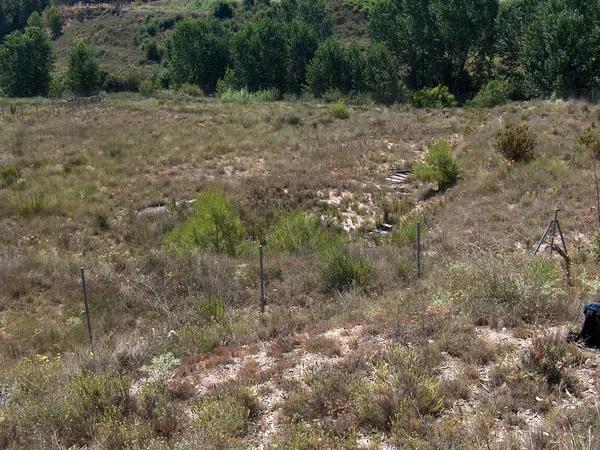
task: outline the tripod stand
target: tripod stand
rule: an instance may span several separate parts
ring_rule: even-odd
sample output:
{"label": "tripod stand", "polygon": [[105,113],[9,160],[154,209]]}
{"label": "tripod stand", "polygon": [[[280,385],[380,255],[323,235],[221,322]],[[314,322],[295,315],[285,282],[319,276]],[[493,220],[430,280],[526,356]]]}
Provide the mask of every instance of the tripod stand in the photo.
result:
{"label": "tripod stand", "polygon": [[[549,246],[551,255],[555,249],[563,258],[567,259],[568,258],[566,245],[560,224],[558,218],[558,214],[561,210],[557,207],[555,210],[553,219],[548,226],[539,242],[537,243],[534,255],[537,255],[541,247],[545,240],[549,237],[550,239]],[[556,239],[556,235],[557,231],[560,238],[560,244],[562,244],[562,247],[555,243]]]}

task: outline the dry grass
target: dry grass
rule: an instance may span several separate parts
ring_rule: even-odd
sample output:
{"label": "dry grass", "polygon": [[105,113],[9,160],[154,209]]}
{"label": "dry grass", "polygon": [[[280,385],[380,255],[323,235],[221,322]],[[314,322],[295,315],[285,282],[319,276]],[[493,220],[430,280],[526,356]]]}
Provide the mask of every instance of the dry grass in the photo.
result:
{"label": "dry grass", "polygon": [[[556,343],[546,355],[532,339],[539,329],[564,324],[575,328],[583,298],[597,282],[597,261],[588,257],[596,227],[590,157],[576,138],[598,118],[590,108],[575,102],[511,104],[490,109],[416,110],[400,108],[355,107],[347,120],[333,120],[327,107],[315,103],[287,102],[232,104],[162,92],[150,100],[130,95],[110,95],[98,103],[74,105],[26,102],[11,115],[5,99],[0,145],[0,164],[18,168],[0,188],[0,388],[9,390],[8,402],[0,408],[0,445],[40,448],[53,441],[63,445],[193,445],[210,438],[215,445],[253,447],[265,441],[293,445],[351,447],[376,428],[370,443],[446,448],[463,444],[495,447],[530,432],[533,422],[526,411],[535,410],[562,443],[566,438],[564,402],[592,407],[580,376],[587,368],[579,363],[560,371],[571,353]],[[369,263],[369,281],[358,288],[329,290],[320,273],[321,245],[307,245],[300,253],[284,248],[265,254],[267,313],[259,316],[258,241],[272,234],[273,219],[294,208],[313,213],[332,234],[342,235],[353,256]],[[235,256],[198,252],[178,256],[164,247],[164,237],[190,215],[190,201],[212,186],[225,191],[244,223],[244,240]],[[463,178],[443,194],[423,201],[416,183],[399,192],[385,180],[392,168],[408,167],[421,160],[430,144],[439,139],[451,140]],[[111,399],[118,381],[132,387],[117,411],[101,410],[79,428],[59,428],[54,413],[78,404],[71,378],[93,382]],[[507,123],[526,122],[539,139],[534,161],[509,165],[494,149],[495,135]],[[559,260],[550,257],[530,258],[531,249],[549,221],[555,203],[563,206],[561,221],[572,261],[572,286],[565,280]],[[414,237],[368,236],[385,217],[395,225],[424,218],[423,279],[414,277]],[[172,383],[139,390],[146,373],[139,369],[170,354],[181,362]],[[96,354],[89,358],[78,272],[81,265],[86,267]],[[303,350],[339,365],[300,379],[290,379]],[[234,373],[225,385],[201,391],[192,383],[206,371]],[[325,334],[328,329],[364,324],[363,332],[342,341]],[[189,417],[194,409],[203,424],[217,420],[221,435],[205,437]],[[586,419],[572,417],[574,442],[586,442]],[[394,342],[409,366],[383,350]],[[245,360],[258,346],[266,343],[264,359]],[[349,216],[361,224],[347,233],[339,229]],[[56,397],[55,387],[71,386],[68,399]],[[275,386],[291,396],[282,407],[277,400]],[[43,373],[43,382],[33,387],[24,381]],[[251,396],[234,389],[237,384],[262,394]],[[490,340],[490,336],[506,336],[507,342]],[[501,432],[493,428],[499,411]]]}

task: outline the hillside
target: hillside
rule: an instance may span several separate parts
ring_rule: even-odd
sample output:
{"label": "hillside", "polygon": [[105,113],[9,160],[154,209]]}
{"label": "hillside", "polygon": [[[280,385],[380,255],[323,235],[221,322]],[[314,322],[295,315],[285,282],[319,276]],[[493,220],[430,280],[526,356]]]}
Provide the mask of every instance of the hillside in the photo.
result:
{"label": "hillside", "polygon": [[[149,98],[128,94],[78,101],[2,101],[0,156],[3,167],[0,195],[0,360],[0,444],[6,448],[44,448],[50,444],[99,448],[522,448],[596,448],[598,379],[598,353],[564,341],[567,332],[580,327],[581,308],[598,283],[593,241],[597,226],[591,158],[577,138],[599,119],[596,108],[584,102],[523,102],[492,108],[415,109],[406,107],[353,106],[344,120],[328,105],[312,101],[231,103],[164,92]],[[215,186],[222,188],[244,228],[243,239],[234,253],[174,251],[169,245]],[[389,178],[421,160],[438,139],[447,139],[462,171],[457,185],[438,193],[412,176]],[[507,123],[527,123],[537,142],[531,162],[509,163],[495,150],[496,136]],[[560,256],[532,256],[533,246],[548,224],[557,204],[571,262],[571,284],[565,278]],[[95,352],[89,353],[79,276],[82,264],[86,270]],[[260,316],[258,244],[265,239],[266,312]],[[415,277],[415,221],[423,222],[423,278]],[[391,234],[372,233],[385,219],[394,226]],[[288,215],[294,209],[313,214],[317,222]],[[338,284],[348,275],[352,284]]]}

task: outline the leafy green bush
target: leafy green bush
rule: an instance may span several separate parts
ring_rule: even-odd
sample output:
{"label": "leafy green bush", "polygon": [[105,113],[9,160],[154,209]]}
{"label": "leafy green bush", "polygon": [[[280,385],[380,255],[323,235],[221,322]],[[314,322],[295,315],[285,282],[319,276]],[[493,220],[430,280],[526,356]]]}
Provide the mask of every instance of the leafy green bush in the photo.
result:
{"label": "leafy green bush", "polygon": [[452,153],[449,142],[445,140],[438,140],[432,145],[427,154],[423,163],[419,163],[413,166],[412,170],[417,178],[422,181],[429,182],[436,182],[440,190],[444,190],[450,187],[456,183],[460,175],[460,169],[457,162]]}
{"label": "leafy green bush", "polygon": [[183,84],[179,86],[178,91],[186,95],[188,95],[194,97],[200,97],[204,96],[204,93],[200,87],[194,84],[187,83],[183,83]]}
{"label": "leafy green bush", "polygon": [[51,4],[44,12],[46,21],[54,39],[57,39],[62,33],[63,22],[62,17],[62,13],[55,4]]}
{"label": "leafy green bush", "polygon": [[348,119],[350,115],[349,110],[345,103],[339,101],[329,106],[331,107],[329,107],[330,112],[335,118],[343,120]]}
{"label": "leafy green bush", "polygon": [[593,158],[600,159],[600,133],[593,129],[589,129],[584,132],[578,137],[579,141],[591,154]]}
{"label": "leafy green bush", "polygon": [[280,215],[277,219],[272,229],[267,233],[266,240],[268,249],[284,251],[297,255],[302,255],[321,250],[328,244],[330,237],[326,231],[321,225],[318,218],[312,214],[308,214],[299,210],[294,212]]}
{"label": "leafy green bush", "polygon": [[178,339],[175,348],[178,354],[191,354],[208,353],[212,351],[221,344],[228,334],[228,329],[223,325],[219,323],[212,323],[202,326],[197,326],[189,325],[180,330],[178,334]]}
{"label": "leafy green bush", "polygon": [[156,39],[152,38],[145,43],[144,47],[144,51],[146,55],[147,60],[157,62],[161,61],[161,52],[157,44]]}
{"label": "leafy green bush", "polygon": [[216,189],[202,192],[197,199],[194,213],[180,226],[169,233],[166,238],[166,245],[178,251],[188,252],[198,249],[206,250],[217,253],[226,253],[230,255],[236,255],[238,246],[244,237],[244,227],[239,215],[223,191]]}
{"label": "leafy green bush", "polygon": [[13,164],[6,164],[1,166],[0,167],[0,188],[7,187],[17,182],[21,177],[21,172],[18,166]]}
{"label": "leafy green bush", "polygon": [[431,108],[440,108],[457,106],[456,99],[446,86],[440,85],[432,88],[426,88],[416,91],[408,93],[407,98],[410,104],[418,108],[430,107]]}
{"label": "leafy green bush", "polygon": [[219,101],[226,103],[242,103],[265,102],[275,101],[279,96],[278,92],[273,90],[260,90],[255,92],[251,92],[244,88],[237,90],[229,88],[219,92],[218,95]]}
{"label": "leafy green bush", "polygon": [[499,105],[505,104],[509,99],[510,88],[508,80],[489,80],[479,91],[471,103],[475,106],[490,108]]}
{"label": "leafy green bush", "polygon": [[352,255],[346,247],[338,244],[325,252],[321,259],[320,267],[321,275],[327,289],[333,291],[343,292],[358,287],[366,286],[370,282],[373,268],[372,263],[364,258],[359,256]]}
{"label": "leafy green bush", "polygon": [[536,143],[536,138],[535,134],[531,132],[526,124],[514,125],[509,123],[505,125],[504,129],[497,135],[496,147],[505,158],[513,162],[528,161],[534,157],[534,150]]}
{"label": "leafy green bush", "polygon": [[600,229],[594,233],[594,235],[592,241],[592,245],[591,252],[594,257],[598,260],[600,260]]}

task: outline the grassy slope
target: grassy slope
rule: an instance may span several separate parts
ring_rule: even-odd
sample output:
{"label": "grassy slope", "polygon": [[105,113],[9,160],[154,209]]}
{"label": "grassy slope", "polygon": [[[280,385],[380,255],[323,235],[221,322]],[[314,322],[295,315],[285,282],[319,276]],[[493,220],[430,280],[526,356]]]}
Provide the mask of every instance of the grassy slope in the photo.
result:
{"label": "grassy slope", "polygon": [[[69,383],[63,375],[90,365],[85,356],[74,356],[84,341],[77,267],[87,265],[100,368],[140,378],[139,368],[153,357],[170,351],[185,359],[170,388],[170,407],[185,410],[211,396],[215,389],[197,382],[211,375],[202,371],[215,366],[217,381],[229,379],[218,368],[237,358],[244,368],[229,384],[248,386],[259,402],[240,431],[229,423],[223,437],[198,435],[197,424],[178,418],[175,434],[154,432],[172,441],[212,440],[247,445],[265,440],[323,439],[338,446],[335,427],[349,427],[360,436],[375,427],[378,433],[368,439],[407,444],[403,429],[420,440],[429,435],[452,442],[450,429],[440,428],[439,414],[424,414],[422,427],[412,423],[385,425],[352,395],[314,389],[304,370],[325,382],[331,376],[311,367],[337,366],[348,385],[371,376],[361,351],[374,361],[391,361],[386,349],[392,341],[427,347],[432,352],[420,384],[441,379],[445,399],[444,427],[456,420],[467,428],[456,437],[478,445],[528,437],[527,409],[536,408],[558,439],[563,439],[558,421],[567,398],[564,390],[537,378],[533,386],[516,383],[532,371],[519,363],[532,344],[533,325],[562,330],[565,324],[574,328],[587,286],[581,277],[598,269],[588,256],[595,218],[590,161],[575,139],[597,117],[587,104],[570,102],[513,104],[488,110],[402,110],[368,107],[353,108],[349,120],[334,120],[325,106],[308,103],[225,104],[163,94],[156,99],[114,95],[98,104],[56,108],[46,104],[24,106],[24,117],[9,115],[0,137],[0,160],[15,162],[22,170],[22,181],[0,190],[2,267],[1,358],[7,375],[24,356],[65,353],[53,384]],[[161,252],[163,234],[183,219],[179,214],[140,217],[134,211],[149,204],[193,198],[200,189],[217,184],[233,198],[249,225],[256,214],[267,217],[281,209],[299,208],[321,212],[335,221],[347,214],[382,220],[384,206],[397,222],[418,210],[428,218],[425,259],[426,279],[419,283],[401,266],[412,254],[412,243],[369,245],[362,231],[355,232],[353,247],[376,265],[370,288],[340,295],[324,291],[318,274],[318,257],[274,254],[267,258],[269,313],[264,324],[256,317],[256,260],[250,249],[237,259],[202,254],[191,260]],[[442,197],[420,202],[413,187],[405,194],[397,194],[384,180],[390,169],[421,158],[429,142],[439,138],[451,139],[463,170],[461,182]],[[546,226],[555,203],[563,208],[562,222],[573,261],[574,287],[565,286],[557,261],[546,266],[556,290],[545,294],[529,274],[531,246]],[[493,149],[494,135],[508,121],[526,121],[539,138],[535,161],[524,165],[507,165]],[[227,319],[221,324],[197,323],[197,299],[216,294],[228,301]],[[8,440],[27,439],[12,425],[39,430],[36,446],[47,439],[47,416],[28,426],[17,413],[2,428]],[[499,340],[492,328],[472,328],[481,321],[468,302],[472,298],[481,303],[491,326],[519,325]],[[349,417],[328,407],[316,407],[309,392],[347,404]],[[495,373],[499,370],[510,380],[510,397],[499,382],[481,380],[476,372]],[[280,422],[310,421],[311,416],[324,420],[305,434]],[[467,392],[443,378],[455,368],[473,389]],[[267,400],[279,392],[301,396],[287,405]],[[324,204],[329,193],[350,192],[338,207]],[[65,443],[86,443],[84,437],[60,431]],[[585,375],[567,354],[559,352],[578,377]],[[466,401],[471,413],[454,414],[454,403]],[[541,310],[531,325],[521,306]],[[585,405],[584,387],[568,388]],[[255,344],[272,347],[267,356],[253,350]],[[129,423],[124,440],[141,431]],[[181,333],[179,342],[166,337],[169,329]],[[494,428],[478,428],[472,421],[491,422]],[[275,423],[269,435],[262,435],[267,420]],[[302,358],[309,358],[303,371],[294,368]],[[498,408],[505,413],[501,423],[494,422]],[[102,431],[95,430],[95,442],[103,442]],[[472,391],[485,382],[486,393]],[[536,397],[549,401],[540,409]]]}

